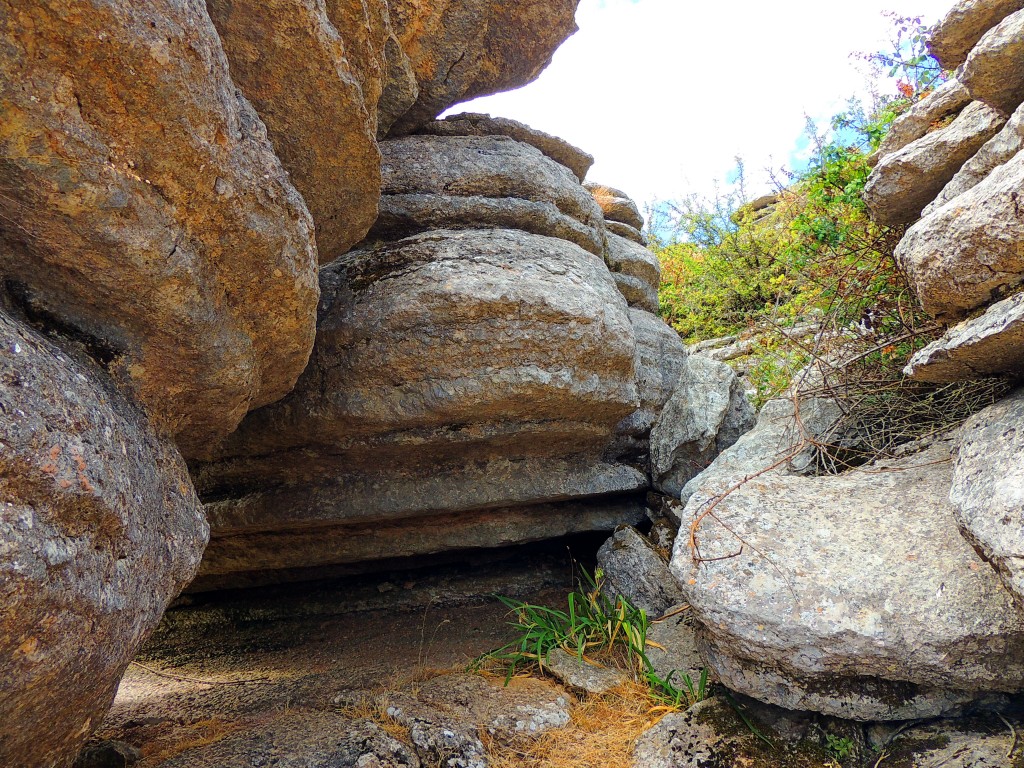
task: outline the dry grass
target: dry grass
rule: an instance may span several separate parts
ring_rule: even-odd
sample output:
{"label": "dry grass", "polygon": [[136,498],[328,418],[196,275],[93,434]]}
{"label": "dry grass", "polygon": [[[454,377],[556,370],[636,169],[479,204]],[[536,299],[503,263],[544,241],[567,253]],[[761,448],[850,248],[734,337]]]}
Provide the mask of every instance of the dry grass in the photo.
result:
{"label": "dry grass", "polygon": [[573,707],[570,724],[563,728],[551,730],[534,739],[521,739],[512,744],[503,744],[491,738],[484,738],[492,768],[630,768],[632,751],[637,738],[670,710],[651,706],[649,687],[639,683],[627,683],[604,695],[589,697]]}

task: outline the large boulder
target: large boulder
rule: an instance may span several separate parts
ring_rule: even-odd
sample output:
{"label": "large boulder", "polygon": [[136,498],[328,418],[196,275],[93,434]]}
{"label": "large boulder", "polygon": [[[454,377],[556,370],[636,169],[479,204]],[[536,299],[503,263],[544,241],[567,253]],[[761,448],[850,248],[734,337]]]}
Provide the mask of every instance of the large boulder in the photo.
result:
{"label": "large boulder", "polygon": [[262,123],[232,81],[216,30],[200,0],[132,2],[125,0],[55,0],[0,10],[0,107],[5,115],[0,150],[0,276],[34,319],[81,339],[114,374],[128,382],[136,399],[188,454],[200,454],[233,430],[247,410],[277,400],[290,390],[307,361],[315,330],[317,258],[310,215],[273,151]]}
{"label": "large boulder", "polygon": [[417,131],[422,134],[442,136],[483,136],[502,135],[532,145],[548,157],[571,170],[581,183],[594,161],[593,156],[574,146],[562,139],[532,128],[515,120],[476,113],[462,113],[427,123]]}
{"label": "large boulder", "polygon": [[679,497],[687,483],[702,472],[724,450],[733,444],[754,425],[755,411],[746,395],[742,381],[728,364],[713,360],[703,355],[693,354],[689,358],[676,386],[657,419],[651,433],[651,474],[655,487],[672,496]]}
{"label": "large boulder", "polygon": [[1024,10],[1018,10],[1008,16],[984,35],[973,49],[963,67],[960,77],[973,98],[985,103],[1007,115],[1011,114],[1024,100]]}
{"label": "large boulder", "polygon": [[629,305],[653,314],[657,314],[659,307],[658,290],[660,286],[660,264],[654,253],[644,246],[609,231],[606,235],[606,260],[617,286]]}
{"label": "large boulder", "polygon": [[[571,528],[572,500],[638,490],[646,484],[642,471],[599,459],[619,422],[637,408],[634,334],[627,309],[601,259],[568,242],[512,230],[434,231],[345,255],[321,272],[322,297],[317,341],[309,368],[287,399],[252,414],[225,445],[217,461],[195,468],[202,492],[208,501],[215,541],[203,570],[224,571],[213,555],[227,539],[249,550],[254,570],[262,557],[282,559],[259,545],[259,537],[294,532],[307,543],[288,550],[292,566],[328,563],[338,549],[328,531],[361,526],[362,536],[374,536],[375,551],[361,551],[356,559],[391,557],[388,530],[408,523],[412,542],[429,551],[461,548],[456,522],[478,526],[509,543],[518,528],[497,524],[510,508],[544,504],[553,524]],[[433,537],[423,533],[432,514],[446,519]]]}
{"label": "large boulder", "polygon": [[859,720],[897,720],[942,715],[995,691],[1014,692],[1024,689],[1024,620],[996,575],[959,533],[949,499],[953,471],[949,443],[941,441],[917,453],[832,476],[806,476],[787,469],[838,412],[828,401],[802,401],[799,410],[789,401],[772,401],[763,408],[758,424],[700,476],[682,516],[685,525],[703,516],[694,536],[678,536],[671,566],[699,623],[698,640],[702,655],[725,686],[772,704]]}
{"label": "large boulder", "polygon": [[600,210],[569,169],[549,158],[532,145],[501,135],[463,136],[416,135],[382,142],[384,187],[380,215],[367,240],[392,239],[435,229],[517,228],[531,233],[566,239],[600,256],[604,251],[604,227]]}
{"label": "large boulder", "polygon": [[635,203],[629,198],[627,194],[618,189],[595,183],[588,182],[584,186],[592,195],[599,205],[606,219],[623,223],[637,230],[642,230],[644,221]]}
{"label": "large boulder", "polygon": [[1024,609],[1024,390],[1018,390],[1010,396],[973,416],[962,428],[953,474],[953,483],[950,497],[965,535],[996,570],[1020,606]]}
{"label": "large boulder", "polygon": [[36,333],[0,311],[0,575],[0,653],[4,661],[0,684],[0,764],[28,768],[66,767],[109,708],[125,668],[156,625],[166,606],[196,572],[209,530],[179,452],[154,434],[144,414],[124,397],[103,372],[90,363],[73,358]]}
{"label": "large boulder", "polygon": [[980,102],[972,102],[948,126],[933,131],[902,148],[881,158],[869,177],[864,189],[863,198],[875,220],[887,226],[909,223],[917,219],[926,205],[936,198],[943,188],[975,153],[1002,128],[1006,121],[998,111]]}
{"label": "large boulder", "polygon": [[948,383],[996,375],[1018,375],[1024,367],[1024,293],[1018,293],[990,306],[980,315],[966,319],[950,329],[941,337],[915,353],[903,371],[913,379],[937,383]]}
{"label": "large boulder", "polygon": [[534,80],[547,65],[558,46],[577,30],[574,18],[579,0],[527,0],[511,3],[488,0],[439,0],[432,2],[417,0],[390,0],[391,19],[397,38],[408,57],[418,84],[418,99],[393,125],[392,134],[410,133],[432,120],[450,106],[474,98],[522,86]]}
{"label": "large boulder", "polygon": [[604,594],[613,599],[618,596],[626,598],[632,606],[644,610],[650,619],[654,619],[662,615],[670,608],[684,601],[684,595],[670,572],[667,558],[656,550],[649,540],[629,525],[620,527],[602,546],[597,553],[597,563],[604,576]]}
{"label": "large boulder", "polygon": [[993,171],[981,182],[934,211],[909,229],[896,250],[896,257],[905,270],[926,312],[945,320],[955,320],[1015,289],[1024,279],[1024,255],[1018,245],[1024,237],[1024,222],[1017,215],[1019,190],[1024,182],[1024,154],[1020,154]]}
{"label": "large boulder", "polygon": [[930,215],[933,211],[959,196],[985,179],[991,171],[1009,161],[1024,148],[1024,106],[1017,109],[998,133],[981,147],[976,154],[967,161],[933,201],[922,212],[923,217]]}
{"label": "large boulder", "polygon": [[931,32],[928,44],[929,51],[946,70],[954,70],[966,61],[970,52],[986,32],[1001,21],[1008,15],[1024,8],[1024,0],[958,0],[953,7]]}
{"label": "large boulder", "polygon": [[[323,0],[208,0],[207,6],[230,61],[231,75],[266,124],[274,148],[313,215],[320,261],[326,263],[361,240],[376,217],[380,183],[380,156],[376,142],[376,102],[380,92],[379,73],[373,85],[347,58],[346,28],[335,29]],[[364,6],[373,18],[351,26],[353,37],[362,29],[379,30],[376,39],[362,37],[370,48],[359,64],[380,71],[383,62],[387,12],[379,1]]]}

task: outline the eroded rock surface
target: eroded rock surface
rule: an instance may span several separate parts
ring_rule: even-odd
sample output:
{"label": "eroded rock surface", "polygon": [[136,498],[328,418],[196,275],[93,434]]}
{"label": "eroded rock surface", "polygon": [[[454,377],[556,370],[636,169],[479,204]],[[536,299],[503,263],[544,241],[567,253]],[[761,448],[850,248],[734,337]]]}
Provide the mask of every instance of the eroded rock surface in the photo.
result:
{"label": "eroded rock surface", "polygon": [[1006,115],[1010,114],[1024,101],[1024,10],[1017,10],[985,33],[971,52],[963,66],[960,78],[974,99],[984,102]]}
{"label": "eroded rock surface", "polygon": [[1020,0],[957,0],[953,7],[932,31],[928,45],[929,51],[946,70],[954,70],[966,61],[970,52],[986,32],[1001,21],[1008,15],[1024,8],[1024,3]]}
{"label": "eroded rock surface", "polygon": [[671,607],[683,602],[684,596],[669,569],[667,558],[656,550],[652,544],[632,526],[622,526],[601,547],[597,555],[598,566],[605,574],[605,594],[612,598],[620,595],[626,598],[633,606],[644,610],[651,619],[657,618]]}
{"label": "eroded rock surface", "polygon": [[202,453],[235,428],[246,411],[283,397],[305,366],[314,335],[317,260],[310,215],[272,149],[263,124],[232,82],[217,33],[202,2],[64,0],[9,8],[0,15],[0,98],[5,127],[0,142],[0,275],[35,317],[89,342],[96,356],[130,384],[136,398],[187,454]]}
{"label": "eroded rock surface", "polygon": [[[380,183],[380,156],[376,142],[376,102],[379,95],[387,10],[383,8],[384,19],[362,19],[363,24],[342,29],[355,38],[362,28],[378,29],[372,48],[361,60],[349,62],[347,55],[348,42],[331,21],[324,0],[208,0],[207,5],[230,61],[231,75],[266,124],[274,148],[313,215],[320,261],[326,263],[361,240],[376,218]],[[382,2],[367,3],[367,12],[380,16]],[[376,70],[376,89],[370,84]],[[362,77],[354,64],[366,72]]]}
{"label": "eroded rock surface", "polygon": [[166,606],[196,572],[209,529],[179,452],[155,435],[144,415],[121,394],[98,368],[70,357],[42,337],[0,311],[0,568],[0,655],[4,659],[0,685],[0,763],[12,766],[67,766],[107,711],[126,666],[155,627]]}
{"label": "eroded rock surface", "polygon": [[1020,605],[1024,608],[1024,390],[1018,390],[1014,394],[976,414],[962,427],[954,469],[950,499],[957,512],[957,518],[966,536],[995,568]]}
{"label": "eroded rock surface", "polygon": [[958,115],[970,102],[971,98],[967,90],[959,80],[952,78],[919,101],[914,104],[903,114],[894,121],[871,159],[876,163],[882,158],[899,150],[926,135],[934,124]]}
{"label": "eroded rock surface", "polygon": [[[1014,692],[1024,688],[1024,621],[995,573],[959,534],[948,498],[952,479],[949,444],[942,442],[904,458],[835,476],[808,477],[787,473],[785,459],[795,458],[803,442],[791,401],[773,401],[764,407],[757,426],[698,477],[683,516],[685,524],[718,499],[713,515],[704,518],[697,535],[699,552],[691,552],[686,537],[678,536],[671,567],[699,621],[698,639],[702,655],[725,686],[775,705],[861,720],[907,719],[945,714],[992,691]],[[829,407],[806,400],[801,406],[806,433],[814,436]]]}

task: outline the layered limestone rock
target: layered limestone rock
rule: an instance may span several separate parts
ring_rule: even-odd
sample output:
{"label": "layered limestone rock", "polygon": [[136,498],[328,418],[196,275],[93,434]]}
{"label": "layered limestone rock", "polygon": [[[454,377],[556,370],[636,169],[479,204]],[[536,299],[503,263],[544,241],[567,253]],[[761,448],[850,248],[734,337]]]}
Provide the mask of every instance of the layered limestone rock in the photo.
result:
{"label": "layered limestone rock", "polygon": [[505,136],[535,147],[552,160],[570,169],[581,183],[595,160],[593,156],[574,146],[562,139],[532,128],[520,122],[505,118],[476,113],[462,113],[427,123],[417,133],[440,136]]}
{"label": "layered limestone rock", "polygon": [[154,433],[145,417],[96,366],[73,358],[36,333],[0,311],[0,477],[0,655],[4,659],[0,685],[0,763],[9,766],[67,766],[108,709],[125,668],[156,625],[168,603],[194,575],[206,541],[208,526],[179,453]]}
{"label": "layered limestone rock", "polygon": [[[618,423],[637,408],[634,335],[627,309],[601,259],[569,242],[513,230],[439,230],[349,253],[322,271],[318,336],[309,368],[287,399],[250,415],[216,461],[197,468],[197,478],[207,503],[215,538],[203,567],[206,574],[309,566],[511,542],[539,537],[536,526],[523,523],[524,514],[542,523],[543,537],[610,522],[609,508],[596,503],[587,514],[574,500],[640,490],[647,482],[641,470],[600,459]],[[613,500],[621,518],[636,519],[637,503]],[[455,535],[461,526],[481,531],[480,535]],[[217,553],[230,546],[233,554],[220,560]],[[440,523],[437,537],[423,531]],[[352,550],[338,544],[351,536]]]}
{"label": "layered limestone rock", "polygon": [[535,79],[549,62],[556,48],[577,30],[574,17],[579,0],[526,0],[514,4],[490,0],[441,0],[427,3],[420,0],[390,0],[391,19],[398,41],[408,58],[418,86],[417,100],[394,124],[392,134],[410,133],[436,117],[451,105],[474,98],[522,86]]}
{"label": "layered limestone rock", "polygon": [[977,101],[968,105],[950,125],[933,131],[900,149],[882,157],[872,172],[864,189],[863,198],[875,220],[888,226],[913,222],[969,159],[990,139],[1000,131],[1007,120],[995,109]]}
{"label": "layered limestone rock", "polygon": [[379,34],[365,37],[368,49],[362,61],[350,62],[347,57],[348,42],[330,20],[327,5],[321,0],[208,0],[207,5],[230,61],[231,75],[265,123],[276,152],[308,206],[314,220],[320,261],[326,263],[361,240],[376,218],[380,183],[380,157],[376,142],[376,108],[381,88],[380,83],[388,11],[382,2],[362,4],[370,18],[343,26],[355,37],[364,28]]}
{"label": "layered limestone rock", "polygon": [[634,202],[621,190],[600,184],[587,182],[584,186],[593,197],[600,207],[605,220],[606,227],[610,232],[646,247],[646,241],[642,234],[643,220]]}
{"label": "layered limestone rock", "polygon": [[631,307],[636,307],[649,313],[656,314],[659,308],[658,291],[660,284],[660,265],[655,255],[647,248],[612,232],[606,234],[606,259],[616,285]]}
{"label": "layered limestone rock", "polygon": [[958,0],[953,7],[932,31],[928,45],[929,51],[940,63],[945,70],[955,70],[967,60],[968,55],[985,33],[1009,15],[1024,8],[1023,0]]}
{"label": "layered limestone rock", "polygon": [[860,720],[894,720],[941,715],[993,691],[1014,692],[1024,689],[1024,620],[996,575],[960,534],[948,496],[953,474],[949,444],[941,441],[918,453],[837,476],[808,477],[786,470],[801,458],[805,435],[818,435],[839,413],[832,403],[814,400],[801,402],[798,421],[792,401],[773,401],[763,408],[757,427],[724,453],[699,478],[682,517],[685,526],[715,502],[714,513],[704,517],[696,534],[698,552],[691,552],[686,537],[678,536],[671,566],[700,624],[698,637],[701,653],[725,686],[772,704]]}
{"label": "layered limestone rock", "polygon": [[954,78],[941,85],[925,97],[911,106],[905,113],[895,120],[876,151],[871,157],[871,162],[876,165],[878,160],[901,149],[925,136],[935,124],[957,116],[972,100],[967,90],[959,80]]}
{"label": "layered limestone rock", "polygon": [[1024,155],[1018,154],[1010,161],[992,171],[986,178],[961,195],[942,206],[910,228],[896,250],[897,259],[906,271],[926,311],[943,319],[958,319],[971,311],[1007,294],[1024,280],[1024,258],[1018,245],[1024,235],[1024,224],[1017,216],[1017,194],[1024,180]]}
{"label": "layered limestone rock", "polygon": [[631,526],[622,526],[598,550],[597,563],[605,578],[605,594],[613,597],[620,595],[628,599],[631,605],[644,610],[651,620],[661,616],[670,608],[683,602],[684,597],[669,569],[667,558],[653,547],[650,541]]}
{"label": "layered limestone rock", "polygon": [[502,135],[462,136],[414,136],[382,142],[384,187],[380,205],[380,217],[369,232],[369,241],[398,239],[407,235],[437,229],[513,228],[570,241],[599,256],[604,253],[604,228],[600,209],[568,168],[554,161],[533,146]]}
{"label": "layered limestone rock", "polygon": [[1024,607],[1024,390],[1018,390],[1011,396],[973,416],[962,428],[953,474],[953,483],[950,497],[964,534],[995,569],[1020,606]]}
{"label": "layered limestone rock", "polygon": [[199,454],[234,429],[247,410],[274,401],[289,391],[306,363],[314,336],[317,259],[311,217],[270,145],[264,126],[229,77],[227,58],[204,6],[199,2],[66,0],[9,9],[0,15],[0,99],[5,119],[0,141],[0,276],[34,319],[80,338],[113,373],[130,384],[133,395],[187,454]]}
{"label": "layered limestone rock", "polygon": [[656,487],[671,496],[680,497],[689,481],[701,473],[724,450],[732,445],[755,424],[755,410],[746,395],[742,381],[728,364],[713,360],[703,355],[693,354],[689,358],[676,386],[653,427],[650,440],[652,481]]}
{"label": "layered limestone rock", "polygon": [[1024,100],[1024,10],[1018,10],[1005,18],[997,25],[985,33],[971,52],[963,66],[960,78],[974,99],[982,101],[1006,115],[1011,114]]}

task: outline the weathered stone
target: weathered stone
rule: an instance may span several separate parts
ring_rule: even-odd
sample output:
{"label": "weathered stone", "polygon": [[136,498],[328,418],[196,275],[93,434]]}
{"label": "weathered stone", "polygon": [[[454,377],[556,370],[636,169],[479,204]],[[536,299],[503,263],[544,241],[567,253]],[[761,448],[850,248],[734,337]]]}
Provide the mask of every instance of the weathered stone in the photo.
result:
{"label": "weathered stone", "polygon": [[647,241],[639,230],[626,224],[611,220],[605,220],[605,226],[609,233],[613,233],[619,236],[645,246]]}
{"label": "weathered stone", "polygon": [[83,339],[116,376],[123,377],[158,426],[172,433],[185,454],[201,454],[234,428],[246,411],[283,397],[305,366],[313,339],[317,292],[312,220],[272,149],[263,125],[232,82],[216,31],[200,0],[155,0],[146,3],[61,0],[0,11],[0,107],[4,114],[0,145],[0,275],[34,316]]}
{"label": "weathered stone", "polygon": [[696,535],[699,553],[690,552],[688,537],[678,536],[671,566],[698,621],[699,651],[725,686],[773,704],[859,720],[906,719],[942,715],[991,691],[1015,692],[1024,688],[1024,621],[995,574],[959,534],[948,499],[952,471],[948,444],[941,442],[916,454],[835,476],[806,477],[786,471],[787,456],[796,459],[806,434],[814,437],[829,408],[811,400],[801,402],[802,429],[798,427],[792,401],[773,401],[764,407],[757,428],[740,439],[694,482],[698,484],[683,513],[685,526],[715,502],[714,514],[704,518]]}
{"label": "weathered stone", "polygon": [[616,221],[627,225],[639,231],[643,229],[644,221],[635,203],[626,195],[619,190],[594,183],[588,183],[584,185],[597,202],[607,220]]}
{"label": "weathered stone", "polygon": [[937,59],[944,70],[955,70],[966,61],[970,52],[986,32],[1010,14],[1024,8],[1024,0],[958,0],[953,7],[932,31],[928,43],[929,52]]}
{"label": "weathered stone", "polygon": [[882,158],[903,148],[926,135],[936,123],[958,115],[971,101],[968,91],[958,79],[953,78],[941,85],[925,97],[911,106],[906,112],[894,121],[876,151],[869,160],[873,166]]}
{"label": "weathered stone", "polygon": [[[287,399],[251,415],[224,447],[219,461],[194,468],[218,539],[210,557],[240,533],[252,534],[253,560],[294,556],[293,566],[322,562],[332,554],[327,528],[477,511],[466,523],[485,529],[484,511],[557,502],[642,489],[646,481],[639,470],[598,459],[620,421],[636,409],[635,340],[626,307],[601,259],[565,241],[514,231],[433,232],[346,255],[323,270],[318,340],[308,369]],[[255,542],[273,532],[314,545],[305,555],[300,546],[269,552]],[[492,526],[491,539],[515,536],[515,526]],[[223,572],[224,565],[208,558],[204,567]],[[466,546],[450,535],[447,549]],[[571,528],[571,521],[562,516],[555,527]],[[389,547],[381,546],[375,556],[390,557]]]}
{"label": "weathered stone", "polygon": [[950,499],[956,510],[958,521],[965,535],[996,570],[1021,607],[1024,608],[1024,390],[1018,390],[1010,396],[973,416],[962,428],[954,470]]}
{"label": "weathered stone", "polygon": [[511,4],[484,0],[443,0],[427,3],[416,0],[390,0],[391,21],[402,47],[408,56],[417,79],[419,91],[417,102],[393,125],[392,134],[413,132],[452,105],[478,97],[519,87],[535,79],[547,65],[558,46],[577,30],[574,17],[578,0],[528,0]]}
{"label": "weathered stone", "polygon": [[1005,118],[993,108],[976,101],[966,107],[950,125],[932,132],[902,148],[881,158],[869,177],[864,189],[863,198],[875,220],[887,226],[912,222],[919,217],[925,206],[936,198],[943,188],[976,152],[1004,126]]}
{"label": "weathered stone", "polygon": [[754,425],[755,411],[746,396],[742,382],[727,364],[697,354],[688,356],[686,368],[653,427],[651,434],[651,471],[654,485],[669,495],[678,496],[689,481],[700,473],[725,449]]}
{"label": "weathered stone", "polygon": [[570,698],[564,690],[545,680],[519,677],[508,681],[486,677],[476,674],[451,674],[433,678],[417,687],[416,697],[429,705],[452,713],[462,720],[480,725],[492,736],[505,744],[524,738],[534,738],[553,729],[565,727],[570,721]]}
{"label": "weathered stone", "polygon": [[424,232],[440,229],[517,229],[534,234],[562,239],[575,244],[596,255],[600,255],[604,249],[603,232],[562,213],[554,203],[549,201],[534,201],[511,197],[496,198],[479,196],[459,197],[430,194],[394,194],[381,197],[379,215],[369,234],[368,242],[399,239]]}
{"label": "weathered stone", "polygon": [[420,768],[421,762],[409,748],[391,736],[377,724],[367,720],[351,720],[340,713],[291,711],[255,728],[229,735],[211,744],[192,748],[169,760],[160,763],[159,768],[246,768],[272,765],[276,768],[334,768],[338,766],[351,766],[355,768]]}
{"label": "weathered stone", "polygon": [[1007,115],[1012,114],[1024,99],[1024,10],[1017,10],[987,32],[972,50],[963,67],[960,78],[974,99],[985,103]]}
{"label": "weathered stone", "polygon": [[441,136],[481,136],[502,135],[533,146],[556,162],[570,169],[581,183],[594,161],[593,156],[559,138],[511,119],[476,113],[462,113],[449,116],[444,119],[430,122],[419,129],[418,133]]}
{"label": "weathered stone", "polygon": [[593,694],[603,694],[629,681],[629,676],[621,670],[611,667],[599,666],[561,648],[556,648],[550,651],[543,667],[565,685],[582,692]]}
{"label": "weathered stone", "polygon": [[1024,105],[1016,110],[998,134],[984,144],[978,152],[965,163],[953,178],[942,190],[936,199],[926,207],[922,213],[922,217],[926,217],[935,210],[979,183],[986,178],[991,171],[1012,159],[1024,146]]}
{"label": "weathered stone", "polygon": [[939,383],[948,383],[995,375],[1017,375],[1024,367],[1024,292],[992,304],[981,316],[965,320],[947,331],[942,337],[915,353],[904,370],[907,375],[918,380]]}
{"label": "weathered stone", "polygon": [[456,228],[513,227],[536,234],[563,237],[597,254],[604,254],[604,227],[600,209],[569,170],[529,145],[504,136],[412,136],[382,142],[384,186],[381,218],[371,231],[368,239],[390,239],[441,227]]}
{"label": "weathered stone", "polygon": [[142,754],[139,749],[125,742],[116,740],[105,740],[94,744],[87,745],[79,754],[75,760],[72,768],[129,768],[141,760]]}
{"label": "weathered stone", "polygon": [[1024,222],[1017,215],[1017,198],[1024,181],[1024,154],[1018,154],[1015,158],[991,172],[983,181],[936,210],[910,228],[896,249],[897,259],[906,272],[926,311],[942,320],[955,320],[1011,291],[1024,280],[1024,254],[1018,246],[1024,237]]}
{"label": "weathered stone", "polygon": [[883,748],[888,757],[884,763],[896,768],[1017,768],[1020,764],[1019,747],[1015,748],[1017,740],[1016,729],[1009,728],[997,718],[994,723],[991,717],[982,719],[946,720],[901,729]]}
{"label": "weathered stone", "polygon": [[624,596],[633,606],[644,610],[650,618],[657,618],[671,607],[684,601],[682,591],[669,570],[668,561],[653,548],[650,542],[631,526],[622,526],[599,548],[596,562],[605,575],[605,594],[611,597]]}
{"label": "weathered stone", "polygon": [[71,358],[42,337],[0,311],[0,542],[0,656],[4,659],[0,685],[0,764],[11,766],[67,766],[108,709],[125,668],[156,625],[168,603],[194,575],[207,539],[207,524],[178,451],[156,437],[143,413],[123,396],[97,367]]}
{"label": "weathered stone", "polygon": [[276,152],[308,206],[316,227],[316,239],[321,263],[328,262],[361,241],[376,217],[380,185],[380,156],[376,142],[376,102],[380,89],[380,71],[386,29],[381,24],[379,39],[359,64],[377,69],[375,93],[363,94],[368,83],[347,59],[348,44],[331,22],[324,0],[207,0],[206,4],[230,61],[231,75],[265,123]]}
{"label": "weathered stone", "polygon": [[652,287],[641,279],[620,272],[613,272],[612,277],[618,290],[626,300],[628,305],[651,314],[656,314],[659,308],[658,295],[657,289]]}
{"label": "weathered stone", "polygon": [[613,273],[619,273],[639,280],[657,292],[660,285],[661,267],[657,257],[651,250],[623,237],[609,232],[606,236],[607,246],[606,259],[609,267]]}
{"label": "weathered stone", "polygon": [[447,713],[424,704],[412,696],[396,695],[390,697],[386,712],[389,716],[409,730],[409,736],[419,757],[428,765],[444,768],[487,768],[486,750],[477,734],[476,725],[454,717]]}
{"label": "weathered stone", "polygon": [[647,650],[647,655],[654,671],[661,679],[666,680],[681,690],[686,690],[684,675],[688,675],[695,690],[699,687],[701,675],[705,665],[697,650],[696,636],[692,618],[689,614],[688,606],[680,605],[672,607],[666,611],[666,618],[655,621],[650,625],[647,636],[650,645]]}

